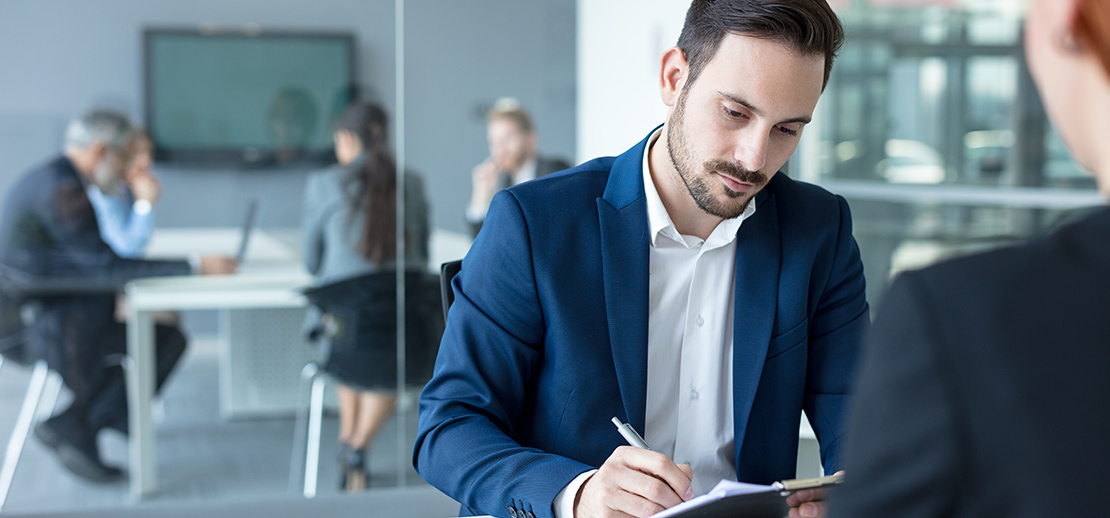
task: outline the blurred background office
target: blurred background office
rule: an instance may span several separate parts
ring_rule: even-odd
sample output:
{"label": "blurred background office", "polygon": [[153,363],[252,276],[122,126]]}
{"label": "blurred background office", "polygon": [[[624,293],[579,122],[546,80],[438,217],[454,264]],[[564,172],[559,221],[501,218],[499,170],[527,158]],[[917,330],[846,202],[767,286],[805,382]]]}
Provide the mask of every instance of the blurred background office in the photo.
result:
{"label": "blurred background office", "polygon": [[[429,264],[462,257],[470,240],[466,214],[474,167],[488,156],[486,116],[498,98],[515,97],[530,113],[544,153],[580,161],[621,152],[662,122],[665,111],[655,87],[660,55],[677,39],[688,0],[324,0],[312,2],[248,0],[175,2],[51,0],[0,4],[0,196],[27,170],[58,153],[68,119],[97,105],[125,112],[149,129],[155,148],[153,168],[162,187],[149,254],[168,254],[195,243],[232,255],[248,201],[259,202],[259,228],[241,269],[239,286],[281,280],[276,290],[290,293],[286,307],[229,306],[222,300],[180,308],[191,346],[153,411],[156,484],[137,490],[128,482],[94,486],[69,476],[33,438],[23,449],[0,513],[53,513],[203,507],[209,512],[277,501],[284,510],[302,509],[307,478],[306,442],[320,445],[313,505],[341,505],[353,498],[411,498],[412,491],[430,491],[409,467],[416,411],[406,390],[399,391],[397,410],[373,444],[368,496],[342,496],[335,484],[337,419],[327,412],[319,436],[302,435],[294,416],[303,401],[302,367],[321,358],[299,335],[306,304],[296,287],[312,281],[301,265],[300,207],[307,175],[335,160],[330,139],[344,102],[355,96],[381,104],[393,121],[390,132],[398,167],[422,173],[432,225]],[[832,0],[849,36],[816,112],[786,172],[844,195],[851,205],[873,305],[893,272],[1040,234],[1100,201],[1092,181],[1072,163],[1044,115],[1020,53],[1025,2],[1010,0]],[[9,361],[0,366],[0,445],[11,440],[34,371]],[[407,513],[413,516],[448,516],[458,508],[422,495]],[[102,454],[115,465],[129,464],[127,437],[103,437]],[[265,71],[237,70],[229,64],[235,56],[266,56]],[[804,439],[802,467],[809,470],[817,447]],[[265,95],[244,95],[265,79],[272,83]],[[234,126],[253,117],[249,129]]]}

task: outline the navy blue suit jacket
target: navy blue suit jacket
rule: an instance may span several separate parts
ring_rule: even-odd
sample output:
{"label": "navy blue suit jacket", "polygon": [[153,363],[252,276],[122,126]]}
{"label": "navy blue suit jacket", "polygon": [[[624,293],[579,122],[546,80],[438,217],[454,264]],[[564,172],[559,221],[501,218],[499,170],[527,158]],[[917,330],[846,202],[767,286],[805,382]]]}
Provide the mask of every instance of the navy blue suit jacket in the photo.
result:
{"label": "navy blue suit jacket", "polygon": [[[463,504],[463,513],[506,515],[509,507],[538,516],[552,516],[551,501],[578,474],[601,465],[623,440],[609,420],[615,416],[644,430],[647,374],[649,233],[642,173],[645,140],[620,156],[593,160],[568,171],[507,189],[495,196],[483,228],[454,281],[455,296],[433,378],[422,393],[414,464],[423,478]],[[733,385],[737,478],[763,484],[795,475],[800,414],[804,408],[819,438],[825,469],[839,469],[838,443],[859,343],[870,322],[862,268],[844,199],[777,173],[756,199],[758,211],[738,229],[736,258]]]}

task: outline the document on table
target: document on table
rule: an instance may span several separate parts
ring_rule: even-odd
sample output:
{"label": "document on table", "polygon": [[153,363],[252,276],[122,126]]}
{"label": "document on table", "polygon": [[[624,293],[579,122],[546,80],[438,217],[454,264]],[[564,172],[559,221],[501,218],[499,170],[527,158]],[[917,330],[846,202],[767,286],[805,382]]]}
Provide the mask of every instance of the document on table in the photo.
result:
{"label": "document on table", "polygon": [[652,518],[663,518],[677,516],[688,510],[699,507],[711,502],[735,496],[748,494],[772,492],[779,490],[776,486],[754,484],[725,480],[721,480],[711,491],[704,495],[692,499],[653,515]]}
{"label": "document on table", "polygon": [[809,479],[786,480],[769,485],[752,484],[727,480],[722,480],[708,493],[653,515],[651,518],[659,518],[693,516],[704,518],[720,516],[750,516],[755,517],[770,516],[783,517],[788,509],[785,502],[785,497],[798,490],[828,487],[842,482],[843,475],[834,475]]}

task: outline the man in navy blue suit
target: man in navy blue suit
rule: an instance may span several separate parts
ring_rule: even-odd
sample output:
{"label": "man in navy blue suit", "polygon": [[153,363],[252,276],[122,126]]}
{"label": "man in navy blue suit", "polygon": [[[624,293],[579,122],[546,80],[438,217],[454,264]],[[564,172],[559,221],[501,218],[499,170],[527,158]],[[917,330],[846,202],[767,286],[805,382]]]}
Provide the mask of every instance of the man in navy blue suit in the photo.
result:
{"label": "man in navy blue suit", "polygon": [[[722,478],[763,484],[795,476],[800,413],[804,410],[818,436],[826,472],[840,469],[839,443],[857,349],[869,322],[862,267],[844,199],[776,172],[794,152],[802,129],[810,120],[844,35],[838,20],[824,0],[694,0],[678,43],[662,55],[660,85],[668,120],[629,151],[502,191],[494,198],[484,226],[453,283],[455,296],[433,378],[422,393],[414,465],[426,480],[463,504],[462,513],[521,517],[647,516],[707,491]],[[627,446],[610,421],[615,416],[642,432],[651,451]],[[821,502],[796,502],[792,515],[815,516],[824,510]]]}

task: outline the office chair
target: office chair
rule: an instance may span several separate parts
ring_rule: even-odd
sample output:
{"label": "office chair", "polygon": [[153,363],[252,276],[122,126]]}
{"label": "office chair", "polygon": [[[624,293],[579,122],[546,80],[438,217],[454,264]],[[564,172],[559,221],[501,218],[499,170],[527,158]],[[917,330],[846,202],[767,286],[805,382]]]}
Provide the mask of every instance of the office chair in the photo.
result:
{"label": "office chair", "polygon": [[[303,467],[303,493],[306,498],[314,498],[317,489],[324,392],[327,384],[333,380],[356,387],[379,387],[394,391],[397,386],[397,296],[396,271],[380,271],[309,288],[304,291],[305,296],[325,314],[327,323],[321,330],[329,346],[327,358],[320,362],[308,364],[302,369],[289,486],[291,492],[297,492]],[[419,271],[405,273],[406,386],[420,386],[430,379],[443,328],[439,310],[441,306],[437,276]],[[304,463],[300,463],[302,447]]]}
{"label": "office chair", "polygon": [[454,300],[454,293],[451,284],[454,277],[458,274],[461,269],[462,260],[444,262],[441,266],[440,283],[440,288],[443,304],[443,310],[444,322],[447,319],[448,311]]}
{"label": "office chair", "polygon": [[[34,311],[26,302],[30,297],[59,293],[48,286],[35,286],[28,275],[9,266],[0,264],[0,368],[6,363],[28,367],[32,365],[26,352],[27,327],[33,323]],[[0,511],[5,503],[26,441],[35,423],[52,413],[62,385],[61,377],[49,368],[44,360],[33,362],[31,378],[13,430],[3,456],[3,462],[0,466]]]}

